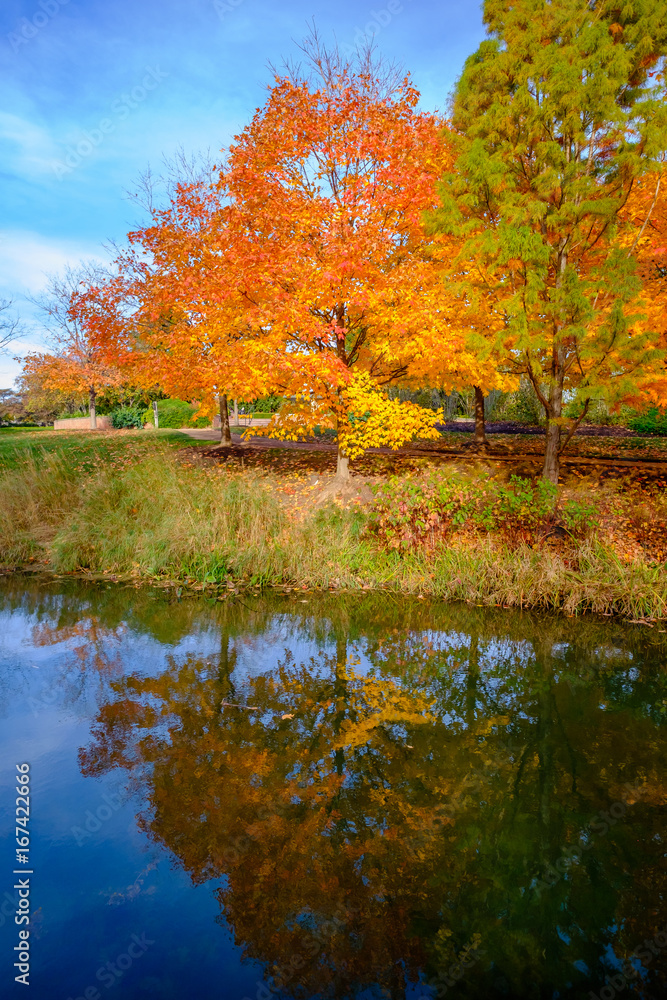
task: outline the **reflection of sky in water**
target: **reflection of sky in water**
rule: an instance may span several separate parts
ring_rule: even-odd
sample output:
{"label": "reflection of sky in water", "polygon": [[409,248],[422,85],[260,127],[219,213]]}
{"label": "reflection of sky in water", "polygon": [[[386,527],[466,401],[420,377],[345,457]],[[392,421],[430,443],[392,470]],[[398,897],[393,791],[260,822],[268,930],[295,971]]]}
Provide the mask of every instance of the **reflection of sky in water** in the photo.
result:
{"label": "reflection of sky in water", "polygon": [[[43,691],[59,684],[58,672],[71,663],[72,649],[86,644],[82,637],[68,638],[48,645],[36,646],[31,642],[30,633],[39,623],[37,616],[0,611],[0,668],[17,670],[21,680],[22,692],[39,700]],[[214,664],[220,652],[220,638],[218,628],[212,624],[196,625],[189,634],[173,643],[164,643],[126,626],[106,642],[107,650],[118,656],[126,670],[134,670],[143,674],[159,673],[165,667],[167,654],[182,659],[190,654]],[[236,655],[235,676],[240,681],[275,669],[278,661],[284,659],[286,646],[298,662],[317,656],[321,651],[323,643],[315,639],[307,641],[287,615],[275,615],[265,635],[234,638],[232,642]],[[84,678],[84,687],[92,679]],[[86,701],[82,690],[81,700]]]}
{"label": "reflection of sky in water", "polygon": [[[229,930],[214,923],[220,911],[209,884],[195,887],[184,871],[175,870],[170,852],[149,842],[135,820],[141,797],[122,772],[81,778],[76,750],[90,740],[91,713],[101,689],[94,675],[84,675],[79,696],[69,703],[76,690],[61,682],[78,639],[32,649],[26,636],[36,619],[18,612],[0,614],[0,674],[5,717],[0,732],[0,838],[7,847],[1,893],[13,887],[10,864],[14,846],[11,806],[15,797],[13,764],[26,761],[31,765],[30,865],[33,870],[31,896],[33,964],[29,990],[13,981],[11,950],[18,939],[12,917],[0,918],[0,997],[29,996],[36,1000],[61,1000],[83,996],[86,987],[97,987],[103,996],[181,998],[186,996],[242,998],[249,991],[254,998],[256,978],[262,978],[262,968],[253,964],[240,968],[239,953]],[[152,674],[164,668],[167,651],[180,655],[214,648],[214,636],[204,628],[168,647],[149,637],[126,632],[116,646],[126,668]],[[104,972],[103,965],[126,953],[134,934],[155,941],[120,978]],[[217,991],[210,988],[222,967],[225,981]],[[165,955],[171,955],[170,970],[165,976]]]}

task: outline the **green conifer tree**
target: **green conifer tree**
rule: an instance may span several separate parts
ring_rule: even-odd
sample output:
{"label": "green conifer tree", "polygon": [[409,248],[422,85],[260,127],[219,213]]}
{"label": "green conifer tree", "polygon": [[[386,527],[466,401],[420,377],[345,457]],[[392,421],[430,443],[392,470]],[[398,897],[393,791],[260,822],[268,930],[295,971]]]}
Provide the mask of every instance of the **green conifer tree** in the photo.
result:
{"label": "green conifer tree", "polygon": [[[614,403],[640,390],[642,379],[663,362],[644,316],[633,251],[635,235],[622,220],[622,210],[636,181],[660,162],[667,148],[667,109],[664,85],[664,57],[667,50],[667,0],[513,0],[485,0],[484,16],[488,37],[466,63],[452,99],[451,118],[456,167],[441,183],[442,208],[435,221],[436,228],[465,238],[449,279],[466,302],[482,295],[493,302],[500,318],[495,348],[510,372],[530,378],[547,418],[544,477],[557,483],[560,455],[594,398]],[[580,417],[571,423],[563,418],[564,395],[575,399]]]}

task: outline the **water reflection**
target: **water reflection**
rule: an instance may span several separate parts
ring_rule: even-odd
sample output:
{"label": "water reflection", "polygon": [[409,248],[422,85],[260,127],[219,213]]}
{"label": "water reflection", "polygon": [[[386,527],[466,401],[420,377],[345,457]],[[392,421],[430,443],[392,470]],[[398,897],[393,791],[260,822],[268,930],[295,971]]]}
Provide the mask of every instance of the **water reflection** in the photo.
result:
{"label": "water reflection", "polygon": [[[666,951],[657,941],[667,924],[665,853],[665,644],[662,637],[594,621],[581,622],[373,598],[244,599],[242,603],[170,602],[140,591],[78,593],[75,585],[62,603],[37,600],[29,612],[39,618],[32,640],[75,644],[93,621],[95,633],[78,658],[78,670],[105,676],[89,741],[78,752],[82,775],[125,774],[142,793],[138,824],[155,847],[166,848],[196,886],[216,879],[220,923],[230,927],[245,959],[260,963],[265,973],[257,997],[587,997],[633,973],[627,990],[641,997],[665,993]],[[207,636],[207,654],[168,652],[158,669],[117,668],[125,629],[150,634],[169,647],[190,635]],[[271,667],[256,672],[251,660],[268,645],[274,653]]]}

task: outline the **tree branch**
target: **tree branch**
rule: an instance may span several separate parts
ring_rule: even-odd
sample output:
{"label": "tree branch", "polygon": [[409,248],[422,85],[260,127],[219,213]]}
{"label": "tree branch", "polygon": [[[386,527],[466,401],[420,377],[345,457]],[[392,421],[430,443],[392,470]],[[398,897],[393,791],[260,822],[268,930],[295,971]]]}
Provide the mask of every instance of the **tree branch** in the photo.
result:
{"label": "tree branch", "polygon": [[629,258],[633,252],[645,229],[649,221],[656,204],[660,188],[661,180],[661,175],[659,175],[656,186],[654,196],[648,211],[646,218],[629,251],[628,252],[627,257]]}
{"label": "tree branch", "polygon": [[590,403],[590,397],[585,400],[583,409],[581,414],[572,424],[565,439],[558,450],[559,457],[563,452],[584,418],[588,411]]}

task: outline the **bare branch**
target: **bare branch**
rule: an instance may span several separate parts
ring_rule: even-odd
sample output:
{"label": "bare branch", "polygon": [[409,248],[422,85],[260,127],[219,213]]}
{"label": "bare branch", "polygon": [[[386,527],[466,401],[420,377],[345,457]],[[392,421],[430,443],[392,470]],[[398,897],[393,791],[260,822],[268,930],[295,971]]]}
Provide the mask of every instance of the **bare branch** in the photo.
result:
{"label": "bare branch", "polygon": [[76,319],[70,315],[70,308],[75,296],[84,289],[102,283],[109,273],[99,262],[87,261],[75,266],[67,266],[62,273],[50,275],[44,292],[28,297],[29,301],[38,308],[51,350],[58,356],[74,342],[78,343],[83,340],[83,334]]}
{"label": "bare branch", "polygon": [[[181,145],[171,157],[163,157],[163,171],[157,175],[149,165],[140,175],[133,190],[124,192],[127,199],[135,203],[149,216],[154,216],[161,208],[172,200],[180,187],[199,185],[203,188],[209,188],[214,182],[216,175],[215,166],[210,149],[188,154]],[[136,222],[137,227],[143,223]]]}
{"label": "bare branch", "polygon": [[12,300],[0,299],[0,355],[8,353],[7,348],[10,343],[22,335],[22,330],[20,319],[11,312],[13,305]]}
{"label": "bare branch", "polygon": [[303,56],[302,60],[285,59],[281,65],[269,64],[269,68],[274,77],[285,77],[296,86],[307,83],[318,89],[323,88],[328,89],[347,79],[366,77],[368,96],[374,99],[386,99],[399,88],[406,76],[404,68],[398,62],[390,61],[378,54],[377,47],[372,39],[365,39],[359,44],[344,47],[347,53],[335,38],[332,46],[326,46],[313,19],[308,28],[308,32],[302,42],[296,44]]}
{"label": "bare branch", "polygon": [[532,362],[530,356],[530,351],[525,352],[527,363],[527,374],[532,384],[539,401],[548,415],[549,412],[549,403],[542,391],[538,380],[533,371]]}

